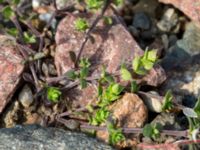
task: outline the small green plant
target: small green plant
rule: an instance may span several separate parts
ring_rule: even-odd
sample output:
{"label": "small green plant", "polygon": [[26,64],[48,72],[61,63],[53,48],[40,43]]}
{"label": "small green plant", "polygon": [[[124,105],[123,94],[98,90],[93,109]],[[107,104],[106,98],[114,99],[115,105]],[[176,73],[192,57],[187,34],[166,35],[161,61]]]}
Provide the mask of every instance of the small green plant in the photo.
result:
{"label": "small green plant", "polygon": [[104,107],[110,104],[116,100],[120,98],[120,95],[124,89],[124,87],[117,83],[111,83],[105,90],[101,92],[100,99],[99,103],[97,104],[101,107]]}
{"label": "small green plant", "polygon": [[23,36],[25,43],[30,44],[36,43],[36,39],[35,35],[31,35],[27,32],[23,32],[23,34],[24,38]]}
{"label": "small green plant", "polygon": [[117,143],[122,141],[125,140],[125,136],[123,134],[121,129],[116,127],[112,123],[108,123],[107,127],[109,134],[109,143],[112,145],[118,144]]}
{"label": "small green plant", "polygon": [[95,115],[89,119],[90,124],[95,125],[99,125],[104,122],[105,122],[108,117],[110,113],[105,107],[98,109]]}
{"label": "small green plant", "polygon": [[86,4],[88,9],[95,9],[95,10],[99,9],[103,6],[104,0],[86,0]]}
{"label": "small green plant", "polygon": [[10,8],[12,7],[8,5],[4,7],[2,11],[2,13],[5,19],[9,20],[14,16],[14,12],[12,8]]}
{"label": "small green plant", "polygon": [[154,65],[157,61],[157,51],[155,50],[146,50],[143,56],[138,56],[133,60],[132,65],[133,69],[135,73],[141,75],[145,75],[147,72],[148,71],[153,68]]}
{"label": "small green plant", "polygon": [[154,139],[154,140],[160,137],[160,133],[162,129],[162,126],[161,125],[157,123],[158,124],[151,125],[153,124],[146,124],[143,129],[143,135],[150,138]]}
{"label": "small green plant", "polygon": [[168,91],[167,92],[164,97],[164,101],[162,107],[162,111],[168,111],[172,109],[173,107],[173,96],[171,91],[170,90]]}
{"label": "small green plant", "polygon": [[67,78],[72,79],[70,80],[74,80],[78,79],[80,82],[81,89],[85,88],[87,87],[87,83],[86,79],[89,74],[89,68],[91,64],[90,63],[88,59],[89,58],[82,58],[80,61],[79,66],[80,70],[77,71],[71,70],[66,73]]}
{"label": "small green plant", "polygon": [[82,32],[86,31],[89,27],[89,23],[85,20],[87,19],[82,18],[78,18],[75,22],[75,29]]}
{"label": "small green plant", "polygon": [[58,103],[59,98],[61,95],[62,94],[60,90],[58,89],[60,88],[54,87],[47,87],[47,99],[51,101],[56,103],[57,101]]}

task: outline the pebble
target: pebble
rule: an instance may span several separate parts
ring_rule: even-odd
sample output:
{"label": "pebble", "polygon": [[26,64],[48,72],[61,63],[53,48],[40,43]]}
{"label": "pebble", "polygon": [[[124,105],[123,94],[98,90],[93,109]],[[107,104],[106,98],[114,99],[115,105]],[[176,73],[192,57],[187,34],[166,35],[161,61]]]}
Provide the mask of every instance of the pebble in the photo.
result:
{"label": "pebble", "polygon": [[27,108],[33,103],[34,99],[33,98],[33,94],[31,88],[26,84],[23,88],[19,94],[18,98],[20,102],[23,106],[23,107]]}
{"label": "pebble", "polygon": [[165,12],[161,20],[157,23],[157,26],[161,31],[166,32],[170,32],[172,29],[173,28],[178,24],[178,16],[174,8],[168,8]]}
{"label": "pebble", "polygon": [[136,13],[134,16],[132,25],[136,28],[139,29],[143,30],[147,30],[151,28],[151,21],[149,17],[144,13],[142,12],[138,12],[140,13]]}

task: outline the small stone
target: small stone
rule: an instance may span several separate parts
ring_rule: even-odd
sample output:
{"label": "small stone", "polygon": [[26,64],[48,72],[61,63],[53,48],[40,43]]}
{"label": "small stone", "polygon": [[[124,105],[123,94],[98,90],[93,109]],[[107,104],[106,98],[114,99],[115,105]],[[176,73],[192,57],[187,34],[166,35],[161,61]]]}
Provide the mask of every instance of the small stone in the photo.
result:
{"label": "small stone", "polygon": [[17,123],[19,119],[20,118],[22,117],[18,115],[20,114],[18,113],[20,110],[20,105],[18,101],[15,101],[15,102],[10,105],[12,106],[8,106],[10,107],[4,112],[6,113],[3,113],[3,115],[1,119],[2,120],[1,125],[2,125],[1,127],[9,128],[14,127]]}
{"label": "small stone", "polygon": [[150,19],[145,13],[141,12],[140,13],[136,13],[134,16],[132,25],[136,28],[139,29],[143,30],[147,30],[151,28],[151,20]]}
{"label": "small stone", "polygon": [[9,36],[1,35],[0,36],[0,113],[1,113],[6,105],[10,100],[16,89],[19,81],[20,81],[22,72],[23,72],[24,66],[21,62],[23,61],[23,57],[21,56],[18,48],[16,44],[15,39]]}
{"label": "small stone", "polygon": [[25,85],[21,91],[18,98],[20,102],[23,106],[23,107],[28,108],[33,102],[34,101],[32,92],[31,88],[27,85]]}
{"label": "small stone", "polygon": [[138,93],[141,95],[142,99],[146,105],[149,110],[153,112],[159,113],[162,112],[162,99],[158,99],[161,98],[158,94],[157,92],[153,91],[147,93],[143,92]]}
{"label": "small stone", "polygon": [[175,13],[175,9],[171,8],[170,8],[166,10],[162,18],[157,24],[157,26],[161,31],[166,32],[170,32],[172,29],[173,28],[177,25],[178,21],[178,16],[176,12]]}
{"label": "small stone", "polygon": [[[109,108],[110,112],[111,111],[113,118],[117,120],[117,126],[120,127],[140,128],[144,126],[144,124],[148,117],[148,112],[146,107],[141,99],[135,94],[130,93],[126,93],[124,96],[112,104]],[[108,133],[104,131],[97,131],[97,137],[106,141],[108,140]]]}
{"label": "small stone", "polygon": [[42,149],[51,150],[103,150],[114,150],[114,148],[99,141],[82,133],[73,132],[55,128],[47,128],[41,127],[37,125],[29,125],[25,126],[17,126],[14,128],[9,128],[11,129],[4,128],[0,129],[0,149],[4,150],[19,149],[31,149],[44,150]]}
{"label": "small stone", "polygon": [[178,41],[177,40],[177,45],[181,48],[185,50],[190,56],[194,56],[195,55],[200,54],[200,26],[192,22],[186,25],[186,29],[183,36],[183,39],[182,39]]}

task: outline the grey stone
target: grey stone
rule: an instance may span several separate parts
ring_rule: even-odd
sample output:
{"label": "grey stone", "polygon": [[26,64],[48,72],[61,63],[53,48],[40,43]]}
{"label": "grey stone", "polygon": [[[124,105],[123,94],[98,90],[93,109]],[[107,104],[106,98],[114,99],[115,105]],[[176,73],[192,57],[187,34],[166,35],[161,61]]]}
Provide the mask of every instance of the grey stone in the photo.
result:
{"label": "grey stone", "polygon": [[190,56],[194,56],[195,55],[200,54],[200,27],[196,24],[192,22],[188,24],[187,24],[185,32],[183,36],[183,39],[178,41],[177,40],[177,45],[181,48],[185,50]]}
{"label": "grey stone", "polygon": [[157,23],[157,27],[162,31],[164,32],[168,32],[172,30],[178,23],[178,16],[176,12],[175,13],[175,9],[171,8],[170,8],[166,10],[161,20]]}
{"label": "grey stone", "polygon": [[22,89],[20,93],[18,98],[21,104],[26,108],[27,108],[32,104],[34,99],[33,98],[33,94],[30,87],[27,85],[25,85]]}
{"label": "grey stone", "polygon": [[95,139],[88,136],[84,134],[69,131],[65,131],[61,129],[51,128],[46,128],[35,125],[31,125],[27,126],[18,126],[14,128],[4,128],[0,129],[0,150],[20,150],[24,149],[35,150],[110,150],[114,149],[111,146],[103,144]]}
{"label": "grey stone", "polygon": [[132,25],[136,28],[144,30],[147,30],[151,28],[151,20],[150,19],[145,13],[141,12],[140,13],[136,13],[134,16],[133,20],[133,24]]}

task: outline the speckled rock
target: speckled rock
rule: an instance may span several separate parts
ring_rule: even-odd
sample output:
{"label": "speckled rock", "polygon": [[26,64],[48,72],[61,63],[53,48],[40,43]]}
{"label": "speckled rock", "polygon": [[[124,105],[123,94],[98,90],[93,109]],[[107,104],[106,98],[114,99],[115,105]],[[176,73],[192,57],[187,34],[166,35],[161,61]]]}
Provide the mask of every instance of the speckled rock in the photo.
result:
{"label": "speckled rock", "polygon": [[21,56],[18,48],[15,43],[15,40],[11,37],[0,35],[0,113],[1,113],[6,105],[10,100],[13,94],[14,93],[19,81],[24,68],[24,65],[21,63],[23,60],[22,56]]}
{"label": "speckled rock", "polygon": [[[111,10],[106,11],[106,15],[111,17],[114,23],[110,25],[105,24],[102,19],[91,33],[91,37],[88,41],[83,51],[82,57],[88,57],[92,64],[92,68],[90,72],[92,76],[99,76],[102,69],[102,65],[106,66],[107,72],[112,73],[116,73],[119,69],[122,63],[125,62],[128,64],[131,64],[133,58],[138,55],[142,55],[143,52],[131,35],[128,31],[119,17],[113,14]],[[74,64],[70,56],[71,51],[77,55],[82,42],[83,42],[85,36],[85,32],[80,32],[76,30],[74,25],[75,21],[78,17],[84,17],[91,25],[96,16],[93,14],[78,14],[76,15],[69,15],[62,20],[58,26],[55,38],[57,46],[55,56],[55,63],[57,70],[58,74],[61,75],[73,68]],[[86,88],[82,90],[78,88],[68,91],[68,96],[75,101],[84,106],[90,101],[96,97],[96,85],[91,84]],[[165,80],[165,75],[163,69],[158,66],[151,70],[148,77],[143,79],[148,84],[155,86],[161,83]],[[153,80],[148,80],[151,78]]]}
{"label": "speckled rock", "polygon": [[[146,107],[141,99],[135,94],[130,93],[126,93],[123,97],[112,104],[109,108],[112,114],[112,117],[117,120],[117,126],[120,127],[141,128],[144,124],[148,117],[148,112]],[[104,131],[98,131],[97,133],[97,137],[106,141],[108,140],[108,132]],[[135,142],[131,142],[135,144],[137,143],[135,139]],[[133,136],[132,139],[134,139]]]}
{"label": "speckled rock", "polygon": [[165,83],[162,87],[162,91],[166,91],[169,89],[171,89],[175,95],[178,95],[182,97],[183,98],[188,95],[192,96],[192,95],[196,97],[196,98],[200,96],[200,65],[198,64],[192,64],[184,68],[184,70],[177,71],[173,71],[169,73],[169,77]]}
{"label": "speckled rock", "polygon": [[29,125],[31,126],[18,126],[14,128],[10,128],[8,129],[4,128],[0,129],[0,149],[3,150],[13,150],[20,149],[39,150],[70,150],[109,150],[113,149],[113,148],[98,141],[97,140],[85,135],[86,134],[72,132],[54,128],[44,128],[39,126],[33,125]]}

